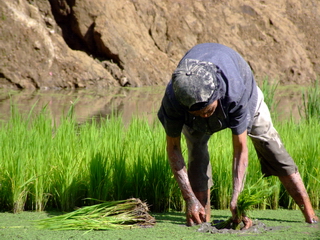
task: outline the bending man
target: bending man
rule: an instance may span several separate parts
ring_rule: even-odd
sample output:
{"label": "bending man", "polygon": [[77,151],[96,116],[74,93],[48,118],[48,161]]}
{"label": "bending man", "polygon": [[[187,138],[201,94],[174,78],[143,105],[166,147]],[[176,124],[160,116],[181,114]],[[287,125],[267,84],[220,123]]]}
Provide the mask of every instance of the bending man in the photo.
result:
{"label": "bending man", "polygon": [[[264,101],[262,92],[257,86],[252,72],[248,64],[237,52],[226,46],[214,43],[204,43],[195,46],[185,54],[172,75],[172,79],[167,86],[158,115],[161,122],[166,132],[167,152],[171,168],[180,188],[187,207],[186,212],[187,225],[197,224],[210,221],[210,189],[213,184],[207,144],[211,134],[230,127],[232,132],[233,154],[233,192],[230,205],[233,221],[238,222],[243,221],[246,229],[252,226],[252,221],[246,216],[237,216],[237,202],[239,194],[242,190],[248,162],[247,135],[251,138],[261,164],[262,173],[266,176],[274,175],[278,177],[288,192],[299,206],[307,223],[316,223],[318,219],[311,205],[310,200],[295,163],[284,147],[277,132],[273,126],[269,110]],[[188,149],[188,169],[187,171],[181,151],[180,143],[181,133],[185,136]]]}

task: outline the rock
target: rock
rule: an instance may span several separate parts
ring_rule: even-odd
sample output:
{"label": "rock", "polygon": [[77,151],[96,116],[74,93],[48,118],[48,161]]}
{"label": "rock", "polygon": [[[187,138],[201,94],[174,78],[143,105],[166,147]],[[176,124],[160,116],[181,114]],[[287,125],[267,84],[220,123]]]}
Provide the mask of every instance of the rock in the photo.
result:
{"label": "rock", "polygon": [[94,87],[105,88],[113,86],[130,86],[165,85],[169,80],[172,72],[185,52],[194,45],[204,42],[218,42],[234,48],[248,61],[258,80],[267,77],[279,81],[283,84],[307,84],[315,80],[320,71],[320,61],[319,57],[320,47],[320,2],[316,0],[257,0],[204,1],[180,0],[176,1],[136,0],[131,1],[123,0],[112,1],[96,0],[77,0],[73,1],[63,0],[16,0],[10,1],[0,0],[0,88],[90,88]]}

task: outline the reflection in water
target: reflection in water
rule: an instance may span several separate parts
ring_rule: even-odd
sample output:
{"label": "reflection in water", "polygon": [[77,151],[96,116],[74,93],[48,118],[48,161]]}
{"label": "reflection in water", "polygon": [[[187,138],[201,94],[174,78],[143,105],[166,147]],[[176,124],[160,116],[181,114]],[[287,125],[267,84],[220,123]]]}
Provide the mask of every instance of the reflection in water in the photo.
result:
{"label": "reflection in water", "polygon": [[[93,118],[99,121],[112,113],[122,115],[125,123],[129,123],[133,115],[144,117],[151,123],[156,119],[156,115],[166,86],[156,86],[154,87],[132,88],[118,88],[90,90],[84,89],[64,90],[39,90],[29,91],[31,90],[16,91],[0,90],[0,121],[7,121],[10,116],[10,107],[11,103],[15,104],[21,113],[28,114],[33,107],[36,114],[45,106],[57,123],[62,115],[66,115],[72,104],[75,104],[75,116],[77,121],[82,122]],[[280,120],[286,119],[292,116],[296,119],[299,119],[299,113],[298,109],[301,104],[301,91],[288,91],[287,89],[284,91],[278,90],[276,102],[278,102],[277,112]]]}
{"label": "reflection in water", "polygon": [[82,122],[94,118],[98,120],[107,116],[113,113],[116,115],[122,114],[125,123],[128,123],[133,115],[137,115],[148,119],[149,122],[152,122],[160,105],[160,98],[161,100],[165,87],[149,87],[147,88],[115,88],[100,90],[88,90],[84,89],[70,90],[40,90],[30,91],[26,90],[20,91],[10,91],[0,90],[0,120],[7,121],[10,115],[10,107],[11,103],[17,106],[20,112],[24,114],[28,114],[34,106],[34,113],[40,112],[45,106],[55,121],[59,121],[60,116],[66,115],[73,103],[76,121]]}

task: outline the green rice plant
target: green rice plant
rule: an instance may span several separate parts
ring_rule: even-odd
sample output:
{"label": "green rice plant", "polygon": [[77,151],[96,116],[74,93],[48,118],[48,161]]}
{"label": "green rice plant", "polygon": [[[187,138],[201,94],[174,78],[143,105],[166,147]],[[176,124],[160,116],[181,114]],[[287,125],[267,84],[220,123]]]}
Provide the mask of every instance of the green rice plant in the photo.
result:
{"label": "green rice plant", "polygon": [[[232,189],[232,163],[233,151],[231,139],[231,131],[226,130],[213,134],[211,137],[208,145],[212,168],[212,172],[214,185],[211,192],[211,199],[213,207],[219,209],[225,209],[229,208],[229,204],[231,199]],[[253,145],[248,138],[248,156],[249,164],[247,170],[247,184],[252,184],[256,182],[262,175],[260,168],[260,164]],[[261,205],[261,208],[265,208],[266,206]]]}
{"label": "green rice plant", "polygon": [[52,122],[48,116],[46,110],[46,105],[40,113],[30,118],[28,130],[28,141],[24,142],[24,146],[26,161],[28,164],[28,170],[32,179],[30,182],[28,197],[26,203],[28,209],[33,209],[38,211],[42,211],[44,210],[50,195],[48,190],[47,177],[51,172],[51,168],[49,164],[45,164],[42,160],[47,158],[49,154],[48,150],[49,148],[52,137],[52,132],[51,128]]}
{"label": "green rice plant", "polygon": [[302,98],[303,102],[303,106],[299,108],[299,110],[300,116],[308,121],[313,118],[318,119],[316,120],[320,121],[320,106],[319,102],[320,98],[320,86],[319,88],[320,83],[319,80],[315,80],[312,86],[308,88],[306,92],[304,92]]}
{"label": "green rice plant", "polygon": [[86,189],[82,180],[82,171],[84,160],[84,153],[82,150],[85,144],[80,136],[75,120],[70,115],[60,120],[60,125],[54,129],[53,137],[51,143],[51,148],[52,154],[49,161],[53,170],[49,181],[51,181],[50,192],[58,208],[64,211],[67,211],[74,208],[84,196]]}
{"label": "green rice plant", "polygon": [[[35,210],[40,211],[53,208],[68,211],[78,207],[95,204],[94,200],[85,199],[92,198],[107,201],[126,199],[133,197],[147,201],[153,211],[182,210],[184,202],[178,186],[171,171],[165,149],[165,134],[160,123],[156,121],[152,126],[144,119],[136,117],[126,126],[123,122],[121,116],[111,116],[99,122],[94,120],[79,124],[69,110],[67,116],[60,119],[59,124],[53,121],[51,116],[47,114],[45,108],[39,115],[30,111],[29,117],[24,118],[16,109],[12,109],[10,121],[0,123],[0,140],[2,148],[0,152],[0,165],[2,172],[0,176],[0,205],[3,210],[12,210],[17,212],[24,210]],[[296,162],[311,199],[313,206],[319,209],[320,183],[319,185],[320,154],[318,144],[320,140],[319,121],[313,119],[307,122],[302,120],[297,124],[292,121],[282,122],[275,122],[276,127],[279,132],[288,151]],[[209,141],[209,151],[213,174],[214,186],[211,192],[213,208],[228,209],[232,190],[232,147],[230,131],[226,130],[214,134]],[[278,178],[270,178],[270,185],[276,185],[272,193],[263,202],[255,207],[262,209],[269,208],[295,208],[294,204],[281,185]],[[246,181],[248,185],[254,184],[261,176],[260,165],[253,147],[249,142],[249,163]],[[187,161],[185,141],[182,137],[182,148],[184,157]]]}
{"label": "green rice plant", "polygon": [[[18,113],[16,108],[11,108],[11,120],[9,123],[5,123],[3,127],[6,131],[1,131],[2,138],[1,145],[1,151],[3,162],[2,160],[1,167],[2,171],[1,178],[1,200],[2,204],[10,207],[14,212],[18,212],[23,210],[26,199],[27,193],[26,184],[27,180],[26,172],[24,168],[24,164],[22,161],[19,149],[20,146],[24,146],[21,140],[26,138],[25,133],[26,126],[21,124],[22,118]],[[7,141],[3,133],[7,134],[14,135],[14,131],[20,133],[20,138],[15,141]],[[20,127],[14,129],[15,123]]]}
{"label": "green rice plant", "polygon": [[[317,209],[319,208],[319,204],[320,186],[317,180],[320,172],[320,150],[319,146],[320,138],[320,122],[314,118],[307,120],[303,120],[298,123],[296,123],[292,120],[280,123],[277,123],[277,128],[287,150],[297,165],[299,172],[309,194],[313,206]],[[283,207],[298,209],[296,205],[283,189],[282,200],[280,203]]]}
{"label": "green rice plant", "polygon": [[88,196],[91,196],[92,198],[99,199],[108,199],[108,195],[110,194],[110,190],[107,189],[112,189],[110,182],[111,182],[111,177],[107,168],[108,164],[107,158],[102,155],[103,154],[97,153],[92,157],[92,158],[90,162],[89,161],[88,172]]}
{"label": "green rice plant", "polygon": [[[248,215],[248,211],[252,209],[256,206],[256,207],[260,204],[264,202],[267,197],[273,192],[273,187],[269,185],[269,184],[262,176],[258,181],[251,185],[246,184],[243,190],[240,194],[237,203],[237,215],[240,216],[246,216]],[[240,230],[240,223],[235,223],[232,218],[231,216],[230,218],[223,222],[221,222],[215,225],[215,227],[219,229],[232,227],[232,228],[236,230]]]}
{"label": "green rice plant", "polygon": [[[251,141],[249,139],[248,141],[248,165],[245,184],[249,185],[250,186],[256,184],[263,175],[261,171],[261,167],[260,162],[257,156],[256,151]],[[278,207],[278,203],[280,196],[281,187],[281,183],[277,177],[275,177],[271,176],[267,178],[270,186],[273,186],[272,189],[274,191],[264,198],[264,201],[260,203],[257,207],[259,209],[268,209],[266,208],[277,209]]]}
{"label": "green rice plant", "polygon": [[[30,189],[38,181],[37,174],[28,167],[34,163],[34,158],[30,158],[34,149],[34,133],[33,129],[37,127],[35,123],[42,124],[45,122],[42,114],[36,117],[32,123],[31,120],[31,114],[25,119],[20,113],[18,113],[16,107],[11,107],[11,121],[5,124],[4,127],[6,136],[1,135],[2,143],[2,152],[3,166],[2,179],[5,193],[8,195],[4,197],[8,199],[8,201],[3,199],[5,205],[10,206],[13,212],[19,212],[24,210],[27,200],[31,198]],[[16,136],[11,141],[5,138],[7,136]],[[41,209],[42,203],[36,206],[37,209]],[[30,113],[33,113],[31,109]]]}
{"label": "green rice plant", "polygon": [[97,199],[106,200],[121,199],[125,192],[126,162],[123,156],[127,153],[123,147],[123,143],[124,127],[121,118],[114,115],[112,116],[99,124],[93,119],[89,124],[88,122],[82,125],[80,129],[81,130],[79,134],[83,142],[85,150],[84,153],[85,154],[82,165],[83,165],[81,172],[82,172],[84,181],[87,183],[88,197]]}
{"label": "green rice plant", "polygon": [[[126,131],[124,142],[124,146],[126,146],[126,150],[130,153],[127,157],[127,169],[128,175],[127,182],[129,182],[128,186],[134,196],[138,196],[142,199],[148,199],[148,202],[152,202],[152,209],[156,211],[162,211],[169,208],[173,205],[177,206],[181,204],[182,198],[179,191],[171,191],[177,188],[177,183],[173,180],[172,173],[167,158],[165,148],[165,137],[164,132],[162,132],[159,125],[151,127],[148,123],[146,119],[134,117],[133,118]],[[170,200],[174,197],[175,201]]]}
{"label": "green rice plant", "polygon": [[155,224],[155,220],[148,212],[149,210],[147,204],[138,199],[132,198],[127,200],[104,202],[90,206],[83,207],[72,212],[50,218],[39,220],[37,222],[38,226],[43,229],[60,230],[106,230],[115,229],[132,228],[142,226],[152,226]]}
{"label": "green rice plant", "polygon": [[[211,161],[214,185],[211,194],[212,207],[219,209],[225,209],[229,208],[229,204],[231,199],[232,189],[232,161],[233,151],[231,139],[231,135],[230,131],[223,131],[214,134],[210,139],[209,144],[209,152]],[[248,156],[249,164],[247,170],[247,174],[246,184],[251,185],[257,182],[261,178],[262,174],[260,169],[261,167],[254,148],[252,143],[248,139]],[[267,204],[267,202],[271,202],[271,199],[265,199],[265,203],[260,204],[259,208],[265,209],[267,207],[275,207],[277,204]],[[273,185],[279,186],[279,179],[273,179]],[[276,189],[274,189],[276,195]],[[270,198],[273,196],[268,196]]]}
{"label": "green rice plant", "polygon": [[254,206],[258,206],[259,204],[263,203],[266,198],[271,194],[272,194],[275,187],[276,186],[271,186],[267,180],[262,176],[261,178],[257,180],[254,184],[250,185],[247,184],[246,186],[239,196],[237,204],[237,209],[239,217],[240,216],[245,216],[249,210],[252,210]]}
{"label": "green rice plant", "polygon": [[231,138],[231,133],[226,130],[213,134],[209,141],[208,146],[212,170],[213,181],[214,185],[211,191],[211,199],[213,207],[219,209],[225,209],[229,207],[229,203],[231,199],[232,185],[232,154],[233,154]]}
{"label": "green rice plant", "polygon": [[282,186],[280,181],[278,177],[273,176],[269,176],[271,177],[268,177],[269,186],[273,186],[272,188],[272,192],[270,192],[269,197],[268,195],[265,199],[266,201],[265,203],[261,209],[265,210],[266,209],[275,209],[273,210],[279,209],[279,201],[281,196],[282,190]]}

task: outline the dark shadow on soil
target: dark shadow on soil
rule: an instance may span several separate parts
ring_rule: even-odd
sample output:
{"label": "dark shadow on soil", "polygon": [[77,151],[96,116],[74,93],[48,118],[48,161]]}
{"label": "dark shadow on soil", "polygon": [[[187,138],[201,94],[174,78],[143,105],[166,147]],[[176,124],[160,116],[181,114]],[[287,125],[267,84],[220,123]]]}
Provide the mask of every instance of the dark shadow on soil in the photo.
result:
{"label": "dark shadow on soil", "polygon": [[[203,223],[199,225],[197,230],[198,232],[216,234],[237,234],[242,236],[256,234],[266,233],[266,232],[283,230],[291,226],[269,226],[264,223],[270,222],[268,223],[273,222],[284,223],[284,225],[287,223],[298,223],[302,222],[297,220],[293,220],[270,218],[265,217],[263,218],[253,219],[253,226],[246,230],[236,230],[228,228],[218,229],[214,225],[218,223],[226,220],[231,216],[227,215],[214,215],[213,213],[212,217],[212,222],[208,223]],[[171,213],[164,213],[166,214],[158,213],[152,214],[156,219],[157,223],[168,223],[181,225],[186,226],[185,217],[185,213],[173,212]]]}
{"label": "dark shadow on soil", "polygon": [[269,221],[280,222],[295,223],[299,223],[302,221],[292,220],[283,220],[279,219],[267,218],[259,218],[259,221]]}
{"label": "dark shadow on soil", "polygon": [[[259,216],[258,220],[260,221],[264,221],[279,222],[296,223],[298,223],[302,221],[296,220],[283,220],[276,218],[265,218],[267,217],[261,218]],[[213,215],[212,218],[214,220],[226,220],[231,216],[223,215]],[[251,218],[250,215],[249,217]],[[253,218],[252,220],[254,220]]]}
{"label": "dark shadow on soil", "polygon": [[160,213],[150,214],[155,217],[157,222],[161,223],[169,223],[167,222],[174,224],[181,224],[185,225],[186,223],[185,218],[185,214],[183,213],[177,213],[174,212],[170,213],[163,213],[165,214]]}
{"label": "dark shadow on soil", "polygon": [[43,211],[46,213],[48,217],[53,217],[65,214],[66,212],[57,211],[53,210],[45,210],[47,211]]}

